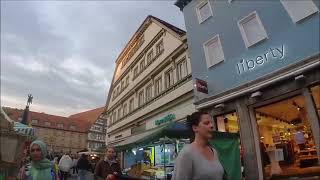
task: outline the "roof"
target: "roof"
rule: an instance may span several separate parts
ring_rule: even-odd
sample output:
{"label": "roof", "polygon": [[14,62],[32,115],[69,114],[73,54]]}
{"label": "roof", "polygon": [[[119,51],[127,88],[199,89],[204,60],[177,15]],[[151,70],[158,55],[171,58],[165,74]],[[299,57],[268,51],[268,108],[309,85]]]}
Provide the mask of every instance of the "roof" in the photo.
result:
{"label": "roof", "polygon": [[168,28],[170,29],[179,35],[182,36],[186,34],[186,31],[183,30],[165,21],[151,15],[148,16],[156,20],[164,25]]}
{"label": "roof", "polygon": [[[28,120],[29,124],[33,120],[38,120],[37,124],[32,124],[32,126],[37,127],[41,127],[53,129],[58,129],[68,131],[83,132],[87,132],[90,127],[90,124],[86,121],[81,119],[68,117],[59,116],[42,113],[37,112],[29,111],[28,116]],[[7,110],[7,113],[10,118],[15,121],[19,121],[19,119],[23,114],[23,110],[19,109],[15,109],[9,108],[8,109],[4,109],[5,111]],[[63,128],[59,128],[57,124],[63,124]],[[50,122],[50,126],[45,124],[46,122]],[[75,128],[71,130],[71,125],[75,126]]]}
{"label": "roof", "polygon": [[147,16],[147,17],[140,26],[137,30],[132,36],[131,38],[126,45],[119,55],[116,60],[116,62],[124,56],[124,54],[128,53],[129,48],[131,43],[136,39],[140,37],[140,36],[148,26],[150,21],[152,20],[156,21],[160,23],[159,25],[163,25],[163,27],[173,31],[173,32],[177,34],[180,38],[186,35],[186,32],[183,30],[169,23],[154,16],[150,15]]}
{"label": "roof", "polygon": [[81,119],[87,121],[91,126],[94,123],[103,112],[105,108],[106,107],[102,107],[98,108],[82,112],[68,116],[71,118]]}

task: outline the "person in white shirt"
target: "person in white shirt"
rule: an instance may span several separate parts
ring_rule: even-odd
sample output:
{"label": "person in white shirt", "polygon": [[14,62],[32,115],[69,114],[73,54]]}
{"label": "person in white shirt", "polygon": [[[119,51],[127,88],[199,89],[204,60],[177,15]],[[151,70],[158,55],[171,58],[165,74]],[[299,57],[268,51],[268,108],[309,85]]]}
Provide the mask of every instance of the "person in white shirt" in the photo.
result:
{"label": "person in white shirt", "polygon": [[69,154],[66,154],[62,156],[59,162],[59,168],[61,175],[61,180],[67,180],[69,173],[69,172],[72,167],[73,163],[71,158],[70,158]]}

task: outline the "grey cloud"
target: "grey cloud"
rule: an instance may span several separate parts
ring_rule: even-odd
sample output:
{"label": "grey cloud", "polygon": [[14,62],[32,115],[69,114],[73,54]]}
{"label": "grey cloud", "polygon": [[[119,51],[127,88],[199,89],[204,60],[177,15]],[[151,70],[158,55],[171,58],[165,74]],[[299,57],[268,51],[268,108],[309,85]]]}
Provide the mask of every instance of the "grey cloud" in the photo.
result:
{"label": "grey cloud", "polygon": [[[173,5],[174,1],[73,1],[1,1],[1,99],[7,97],[15,97],[21,101],[29,92],[34,95],[34,103],[45,105],[41,111],[49,113],[56,112],[67,114],[72,112],[62,112],[61,109],[72,110],[76,109],[81,110],[103,106],[106,101],[107,92],[111,82],[115,65],[115,60],[130,38],[146,17],[150,14],[176,25],[184,30],[184,22],[182,13]],[[67,68],[62,65],[67,63]],[[22,100],[20,104],[26,104]],[[68,63],[72,58],[72,63]],[[35,69],[32,65],[37,65]]]}

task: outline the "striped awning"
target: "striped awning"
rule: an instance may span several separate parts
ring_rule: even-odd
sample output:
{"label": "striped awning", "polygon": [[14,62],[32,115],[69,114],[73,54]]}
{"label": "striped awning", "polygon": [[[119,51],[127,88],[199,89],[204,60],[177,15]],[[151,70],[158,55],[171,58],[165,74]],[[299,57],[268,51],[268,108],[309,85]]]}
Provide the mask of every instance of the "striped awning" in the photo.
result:
{"label": "striped awning", "polygon": [[14,125],[14,131],[20,134],[31,136],[34,136],[34,128],[28,126],[19,122],[15,122]]}

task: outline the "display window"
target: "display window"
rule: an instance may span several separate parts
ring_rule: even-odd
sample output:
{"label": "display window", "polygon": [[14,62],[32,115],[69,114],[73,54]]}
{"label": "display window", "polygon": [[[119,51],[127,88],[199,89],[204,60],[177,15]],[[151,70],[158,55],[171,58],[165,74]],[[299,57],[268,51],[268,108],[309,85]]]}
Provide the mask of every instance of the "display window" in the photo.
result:
{"label": "display window", "polygon": [[316,85],[316,86],[311,87],[311,93],[314,101],[314,105],[315,104],[318,115],[318,118],[320,118],[320,85]]}
{"label": "display window", "polygon": [[238,133],[239,131],[238,119],[236,113],[234,112],[230,113],[228,113],[223,115],[217,116],[215,118],[215,123],[217,131],[221,132]]}
{"label": "display window", "polygon": [[318,160],[316,152],[316,147],[311,129],[303,96],[301,95],[257,108],[255,108],[255,113],[260,137],[260,147],[262,162],[266,179],[269,179],[275,176],[300,177],[305,174],[313,174],[320,173],[320,167],[317,166]]}

